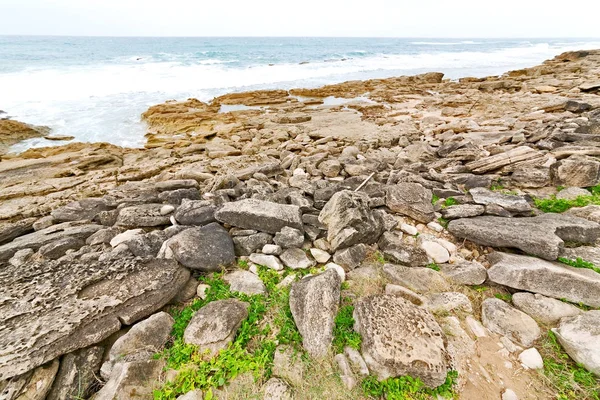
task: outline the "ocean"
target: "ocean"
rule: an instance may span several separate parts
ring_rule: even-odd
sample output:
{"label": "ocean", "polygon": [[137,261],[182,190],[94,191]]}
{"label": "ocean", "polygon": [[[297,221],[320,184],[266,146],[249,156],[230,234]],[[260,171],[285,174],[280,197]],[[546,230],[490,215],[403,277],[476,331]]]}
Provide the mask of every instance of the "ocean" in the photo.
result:
{"label": "ocean", "polygon": [[[509,70],[533,66],[562,52],[570,50],[600,48],[600,39],[425,39],[403,38],[208,38],[42,37],[0,36],[0,109],[12,118],[33,124],[50,126],[54,134],[74,136],[74,141],[107,142],[128,147],[141,147],[144,143],[145,127],[139,117],[149,106],[173,99],[182,100],[192,97],[207,101],[224,93],[261,89],[313,87],[350,80],[378,78],[438,71],[453,79],[466,76],[499,75]],[[60,144],[41,139],[33,139],[14,145],[13,151],[21,151],[27,148]]]}

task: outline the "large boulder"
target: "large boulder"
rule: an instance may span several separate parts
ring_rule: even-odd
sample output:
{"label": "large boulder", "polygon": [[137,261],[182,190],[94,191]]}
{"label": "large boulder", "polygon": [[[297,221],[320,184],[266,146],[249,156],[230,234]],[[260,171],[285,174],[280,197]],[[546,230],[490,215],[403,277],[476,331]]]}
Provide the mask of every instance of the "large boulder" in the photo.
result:
{"label": "large boulder", "polygon": [[277,233],[283,228],[287,226],[301,230],[303,230],[302,215],[299,207],[294,205],[287,205],[254,199],[245,199],[235,202],[225,203],[222,208],[215,213],[215,218],[220,222],[241,228],[248,229],[252,229],[273,234]]}
{"label": "large boulder", "polygon": [[526,253],[550,260],[556,260],[559,256],[565,241],[577,243],[594,243],[600,236],[600,224],[572,216],[561,214],[544,214],[536,217],[520,218],[509,218],[486,216],[456,220],[451,221],[448,226],[448,230],[457,237],[466,239],[484,246],[517,248]]}
{"label": "large boulder", "polygon": [[589,371],[600,377],[600,310],[592,310],[577,316],[563,318],[558,328],[553,330],[562,346],[572,359],[581,364]]}
{"label": "large boulder", "polygon": [[237,331],[243,322],[248,316],[249,304],[236,299],[225,299],[211,302],[198,310],[193,316],[184,333],[184,339],[185,343],[198,346],[201,353],[208,352],[210,358],[215,355],[222,349],[226,348],[235,338]]}
{"label": "large boulder", "polygon": [[383,222],[378,214],[373,213],[369,205],[369,196],[364,193],[346,190],[335,193],[322,210],[319,216],[319,221],[327,226],[327,239],[334,251],[340,248],[349,247],[356,244],[361,243],[371,244],[376,242],[383,230]]}
{"label": "large boulder", "polygon": [[594,307],[600,307],[600,274],[588,269],[570,267],[561,263],[551,262],[532,257],[496,252],[491,254],[488,258],[492,266],[488,270],[488,276],[490,281],[516,289],[537,293],[558,299],[565,299],[574,303],[582,303]]}
{"label": "large boulder", "polygon": [[390,295],[373,295],[364,298],[357,302],[354,310],[355,330],[362,335],[362,354],[371,372],[375,373],[379,379],[408,375],[413,377],[420,378],[428,387],[437,387],[445,382],[447,374],[446,338],[442,330],[432,315],[427,311],[398,296]]}
{"label": "large boulder", "polygon": [[398,184],[388,187],[386,197],[386,205],[393,211],[410,217],[422,223],[429,223],[435,219],[435,214],[432,202],[433,193],[429,190],[417,183],[398,183]]}
{"label": "large boulder", "polygon": [[60,356],[100,342],[121,328],[122,324],[130,325],[156,311],[168,303],[189,280],[189,272],[172,260],[145,260],[122,257],[115,260],[92,261],[64,260],[28,263],[19,267],[8,266],[0,270],[0,290],[4,299],[0,306],[0,346],[3,350],[3,355],[0,359],[0,380],[21,374]]}
{"label": "large boulder", "polygon": [[104,348],[100,346],[92,346],[63,356],[60,363],[60,367],[56,376],[51,390],[46,398],[48,400],[59,400],[81,398],[87,398],[92,385],[97,382],[96,375],[100,367],[104,352]]}
{"label": "large boulder", "polygon": [[235,253],[233,241],[226,230],[217,223],[211,223],[202,227],[198,227],[187,229],[171,238],[165,242],[161,251],[161,257],[169,258],[173,258],[178,261],[187,268],[206,272],[218,271],[225,267],[235,263]]}
{"label": "large boulder", "polygon": [[326,355],[333,340],[334,319],[338,311],[341,287],[341,278],[335,270],[330,269],[320,274],[305,278],[293,284],[291,288],[289,301],[292,315],[303,340],[303,346],[312,357],[322,357]]}
{"label": "large boulder", "polygon": [[484,326],[493,332],[507,337],[511,340],[525,347],[531,347],[534,342],[541,336],[541,332],[537,323],[528,315],[516,309],[500,299],[494,298],[488,298],[482,302],[482,321]]}

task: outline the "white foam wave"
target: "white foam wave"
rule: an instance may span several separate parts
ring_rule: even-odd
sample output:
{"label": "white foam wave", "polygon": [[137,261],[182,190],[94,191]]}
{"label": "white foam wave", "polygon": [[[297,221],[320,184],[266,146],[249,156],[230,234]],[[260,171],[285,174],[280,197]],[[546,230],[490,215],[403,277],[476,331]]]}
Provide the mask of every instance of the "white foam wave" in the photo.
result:
{"label": "white foam wave", "polygon": [[438,42],[422,41],[410,42],[411,44],[418,45],[444,46],[465,45],[470,45],[483,44],[480,42],[473,41],[469,40],[465,40],[467,41],[451,42]]}

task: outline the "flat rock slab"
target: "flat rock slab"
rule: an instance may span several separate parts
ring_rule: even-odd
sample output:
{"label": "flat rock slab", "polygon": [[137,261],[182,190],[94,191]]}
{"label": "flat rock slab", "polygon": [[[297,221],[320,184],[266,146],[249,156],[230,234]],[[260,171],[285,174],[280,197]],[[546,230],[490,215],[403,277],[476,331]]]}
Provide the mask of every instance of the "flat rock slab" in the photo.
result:
{"label": "flat rock slab", "polygon": [[246,199],[234,202],[225,203],[222,208],[215,213],[215,218],[219,221],[234,226],[246,229],[252,229],[273,234],[277,233],[283,228],[287,226],[301,230],[303,230],[302,215],[299,207],[294,205],[288,205],[253,199]]}
{"label": "flat rock slab", "polygon": [[432,315],[427,311],[398,296],[390,295],[374,295],[362,299],[357,303],[354,311],[355,329],[363,338],[361,350],[369,369],[377,375],[379,379],[385,379],[389,377],[406,376],[419,377],[428,387],[437,387],[445,382],[447,373],[446,339],[442,330]]}
{"label": "flat rock slab", "polygon": [[593,310],[574,317],[563,318],[558,328],[553,330],[562,346],[572,359],[581,364],[589,371],[600,377],[600,310]]}
{"label": "flat rock slab", "polygon": [[532,208],[531,206],[524,197],[515,195],[509,195],[497,192],[495,192],[485,188],[472,188],[469,192],[476,204],[487,206],[490,205],[497,205],[512,213],[524,213],[531,212]]}
{"label": "flat rock slab", "polygon": [[564,242],[585,243],[594,243],[600,236],[600,224],[580,218],[562,214],[544,214],[536,217],[518,218],[508,218],[489,216],[483,216],[451,221],[448,226],[448,230],[457,237],[463,238],[484,246],[517,248],[526,253],[550,260],[556,260],[564,246]]}
{"label": "flat rock slab", "polygon": [[385,264],[383,268],[383,275],[391,282],[405,287],[419,293],[432,293],[449,291],[450,287],[449,283],[440,272],[434,270],[429,268],[417,267],[407,267],[399,265],[389,264]]}
{"label": "flat rock slab", "polygon": [[0,381],[21,374],[60,356],[99,342],[122,328],[122,323],[129,325],[151,314],[169,302],[189,280],[189,272],[173,260],[145,260],[129,258],[122,258],[115,261],[84,262],[78,261],[52,261],[41,263],[29,263],[20,267],[8,266],[0,271]]}
{"label": "flat rock slab", "polygon": [[565,302],[538,294],[523,292],[519,292],[512,295],[512,303],[520,310],[524,312],[539,322],[546,325],[553,325],[559,322],[561,318],[575,316],[583,313],[579,308]]}
{"label": "flat rock slab", "polygon": [[565,299],[574,303],[582,303],[594,307],[600,307],[600,274],[588,269],[570,267],[564,264],[542,260],[537,258],[504,253],[496,252],[487,257],[492,266],[487,272],[490,281],[516,289],[537,293],[558,299]]}

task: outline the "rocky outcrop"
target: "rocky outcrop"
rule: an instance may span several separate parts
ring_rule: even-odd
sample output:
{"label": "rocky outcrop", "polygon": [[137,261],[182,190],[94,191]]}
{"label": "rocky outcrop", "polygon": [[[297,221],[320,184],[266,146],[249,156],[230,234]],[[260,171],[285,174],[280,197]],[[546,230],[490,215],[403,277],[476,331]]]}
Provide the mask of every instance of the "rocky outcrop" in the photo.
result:
{"label": "rocky outcrop", "polygon": [[14,120],[6,119],[0,119],[0,155],[4,154],[8,151],[10,146],[24,140],[33,138],[44,137],[50,133],[50,128],[43,126],[34,126]]}

